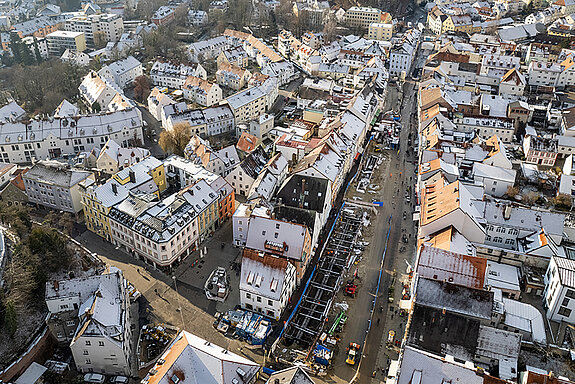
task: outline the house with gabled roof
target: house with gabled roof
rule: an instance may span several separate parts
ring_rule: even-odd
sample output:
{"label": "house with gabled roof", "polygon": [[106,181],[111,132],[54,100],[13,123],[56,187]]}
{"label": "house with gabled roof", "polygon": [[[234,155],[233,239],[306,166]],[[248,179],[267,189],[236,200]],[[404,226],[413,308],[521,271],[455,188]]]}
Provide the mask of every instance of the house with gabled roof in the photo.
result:
{"label": "house with gabled roof", "polygon": [[287,305],[296,286],[296,267],[286,258],[277,257],[270,253],[254,250],[249,248],[245,248],[242,255],[242,266],[239,286],[240,294],[240,303],[242,308],[260,313],[268,317],[279,320],[283,311]]}
{"label": "house with gabled roof", "polygon": [[456,181],[450,184],[445,184],[445,181],[441,180],[433,185],[427,185],[422,189],[421,202],[421,212],[419,234],[421,236],[426,236],[439,231],[450,226],[454,227],[469,240],[474,242],[483,243],[485,239],[485,230],[482,225],[483,217],[475,198],[464,184],[459,181]]}
{"label": "house with gabled roof", "polygon": [[225,87],[238,91],[245,87],[251,77],[251,73],[246,69],[226,62],[222,62],[222,63],[218,65],[218,69],[216,73],[216,80],[219,85]]}
{"label": "house with gabled roof", "polygon": [[286,259],[295,266],[296,271],[297,283],[301,280],[312,256],[312,236],[310,231],[305,225],[276,219],[258,216],[254,216],[250,218],[245,247],[254,251],[269,254],[277,258]]}
{"label": "house with gabled roof", "polygon": [[248,200],[263,198],[270,201],[275,192],[283,182],[287,176],[288,170],[288,163],[281,153],[278,153],[271,158],[252,185],[247,196]]}
{"label": "house with gabled roof", "polygon": [[512,68],[507,71],[503,76],[499,85],[499,95],[506,94],[510,95],[523,96],[525,88],[527,84],[527,81],[524,75],[516,68]]}
{"label": "house with gabled roof", "polygon": [[254,382],[260,369],[260,365],[246,358],[188,332],[184,330],[179,333],[150,371],[141,382],[141,384],[170,384],[191,382],[196,383],[228,384],[233,383],[239,383],[250,384]]}
{"label": "house with gabled roof", "polygon": [[[49,325],[51,322],[50,318],[56,318],[70,312],[77,317],[73,322],[77,325],[70,343],[70,347],[76,368],[81,372],[94,372],[113,375],[131,375],[132,335],[128,288],[128,284],[120,270],[112,267],[104,274],[86,278],[82,277],[68,280],[63,280],[46,283],[46,303],[50,312]],[[54,323],[52,329],[59,329]]]}
{"label": "house with gabled roof", "polygon": [[199,163],[207,170],[223,177],[225,177],[241,162],[235,146],[233,144],[216,151],[212,148],[207,140],[203,140],[199,136],[195,135],[190,140],[184,152],[186,158]]}
{"label": "house with gabled roof", "polygon": [[222,90],[217,84],[213,84],[199,77],[193,76],[188,76],[186,79],[182,88],[184,98],[203,106],[208,107],[218,103],[222,100]]}
{"label": "house with gabled roof", "polygon": [[266,154],[262,147],[258,146],[255,150],[250,153],[235,167],[234,167],[226,177],[226,181],[231,184],[234,189],[235,193],[243,196],[247,196],[252,185],[267,163],[268,159]]}

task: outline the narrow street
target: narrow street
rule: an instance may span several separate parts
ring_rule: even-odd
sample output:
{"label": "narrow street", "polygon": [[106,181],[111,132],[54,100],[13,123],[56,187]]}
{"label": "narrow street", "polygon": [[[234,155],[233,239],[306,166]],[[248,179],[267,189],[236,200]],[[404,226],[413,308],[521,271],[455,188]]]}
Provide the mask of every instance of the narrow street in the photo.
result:
{"label": "narrow street", "polygon": [[[393,359],[397,358],[397,352],[385,350],[389,330],[394,330],[397,338],[402,338],[404,320],[396,311],[401,294],[401,278],[406,272],[407,262],[412,265],[415,257],[415,227],[412,217],[414,202],[413,195],[410,202],[406,201],[404,194],[414,177],[415,162],[413,147],[407,153],[410,130],[415,138],[414,125],[416,106],[416,94],[413,83],[406,82],[403,86],[404,92],[403,99],[399,93],[396,98],[391,91],[388,95],[389,108],[400,111],[402,129],[400,135],[400,151],[390,153],[391,158],[384,173],[389,176],[388,182],[384,184],[380,200],[384,202],[383,207],[378,208],[378,218],[375,224],[375,235],[372,251],[375,255],[379,256],[378,261],[382,259],[386,245],[386,232],[391,228],[384,261],[382,278],[380,284],[379,294],[376,300],[372,326],[367,338],[358,378],[360,383],[367,383],[374,379],[376,383],[384,380],[387,369],[387,356]],[[393,279],[395,299],[392,304],[388,303],[388,292]],[[404,252],[399,252],[399,248],[403,244],[401,239],[404,232],[408,237],[408,243]],[[403,219],[403,211],[407,212],[407,219]],[[379,370],[374,377],[372,372]],[[373,294],[377,290],[373,287]]]}
{"label": "narrow street", "polygon": [[[405,91],[405,98],[397,86],[389,86],[384,111],[399,110],[401,114],[400,150],[386,150],[378,154],[373,152],[370,146],[364,156],[378,155],[381,160],[371,182],[381,187],[378,194],[361,194],[351,187],[345,198],[352,204],[356,201],[371,205],[371,198],[383,202],[383,206],[375,208],[376,213],[370,213],[371,224],[361,230],[364,241],[370,242],[357,266],[358,276],[358,291],[355,297],[345,296],[341,291],[336,297],[334,303],[345,303],[349,305],[347,324],[340,336],[332,363],[332,371],[327,377],[315,378],[320,382],[336,383],[351,382],[356,376],[356,382],[369,383],[373,378],[373,371],[377,368],[378,372],[375,377],[378,383],[384,378],[381,368],[387,368],[387,354],[391,358],[398,358],[394,351],[387,351],[385,344],[389,330],[393,329],[396,333],[397,337],[401,338],[402,326],[402,318],[395,312],[401,296],[401,278],[405,277],[407,262],[412,264],[415,256],[415,226],[412,220],[414,197],[408,203],[405,197],[406,188],[413,182],[415,162],[413,147],[408,150],[409,132],[415,127],[416,95],[413,83],[405,83],[403,87]],[[358,343],[365,347],[359,367],[359,375],[355,376],[358,365],[352,366],[346,363],[346,347],[351,343]],[[395,275],[394,285],[395,299],[393,304],[388,304],[388,290],[393,279]],[[373,301],[376,293],[379,275],[386,246],[387,246],[379,289],[375,305]],[[401,242],[404,234],[408,237],[408,245]],[[353,267],[344,281],[351,278],[354,273]],[[400,247],[405,247],[404,253],[399,251]],[[386,235],[391,226],[388,240]],[[338,310],[334,309],[331,316]],[[413,131],[412,138],[416,137]]]}

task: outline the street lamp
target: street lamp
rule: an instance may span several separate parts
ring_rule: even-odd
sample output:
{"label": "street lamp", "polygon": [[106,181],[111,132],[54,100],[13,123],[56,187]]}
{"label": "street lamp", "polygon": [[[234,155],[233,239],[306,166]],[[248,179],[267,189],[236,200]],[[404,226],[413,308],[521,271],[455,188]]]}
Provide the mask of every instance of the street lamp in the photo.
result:
{"label": "street lamp", "polygon": [[178,308],[175,310],[180,313],[182,325],[182,330],[185,330],[185,326],[183,314],[182,309],[180,302],[180,296],[178,292],[177,285],[177,279],[175,275],[173,275],[172,278],[173,279],[176,292],[177,296],[178,304]]}

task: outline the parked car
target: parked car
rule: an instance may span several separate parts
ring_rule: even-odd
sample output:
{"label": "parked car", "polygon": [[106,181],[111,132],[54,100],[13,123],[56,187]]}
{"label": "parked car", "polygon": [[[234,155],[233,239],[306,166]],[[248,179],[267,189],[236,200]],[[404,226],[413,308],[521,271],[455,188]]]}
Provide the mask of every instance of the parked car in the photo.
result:
{"label": "parked car", "polygon": [[122,376],[114,376],[110,379],[110,383],[119,384],[127,384],[129,380],[128,377]]}
{"label": "parked car", "polygon": [[103,384],[105,381],[105,376],[101,374],[95,373],[88,373],[84,375],[84,382],[88,383]]}

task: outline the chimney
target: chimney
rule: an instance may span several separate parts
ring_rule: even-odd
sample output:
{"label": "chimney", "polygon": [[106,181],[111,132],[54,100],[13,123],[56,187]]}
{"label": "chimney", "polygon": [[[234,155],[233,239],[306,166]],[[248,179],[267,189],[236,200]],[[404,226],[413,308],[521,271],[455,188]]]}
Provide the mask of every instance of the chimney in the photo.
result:
{"label": "chimney", "polygon": [[505,220],[509,220],[511,216],[511,210],[512,210],[511,206],[507,205],[504,208],[504,210],[503,215]]}
{"label": "chimney", "polygon": [[117,185],[114,183],[112,183],[112,193],[113,191],[114,195],[117,195],[118,194]]}
{"label": "chimney", "polygon": [[53,286],[55,291],[58,291],[59,289],[59,281],[55,280],[54,279]]}
{"label": "chimney", "polygon": [[133,170],[130,170],[129,173],[129,178],[130,182],[134,183],[136,182],[135,173]]}

